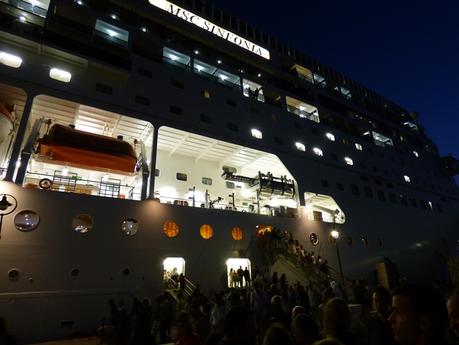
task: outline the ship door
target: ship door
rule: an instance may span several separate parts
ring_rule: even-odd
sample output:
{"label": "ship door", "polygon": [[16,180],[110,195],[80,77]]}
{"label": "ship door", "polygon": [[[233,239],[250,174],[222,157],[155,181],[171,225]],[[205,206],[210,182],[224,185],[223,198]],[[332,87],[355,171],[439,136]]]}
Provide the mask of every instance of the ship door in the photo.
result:
{"label": "ship door", "polygon": [[183,273],[185,276],[185,262],[184,258],[180,257],[167,257],[163,262],[163,277],[164,283],[168,286],[173,287],[177,286],[179,276]]}
{"label": "ship door", "polygon": [[[250,286],[252,281],[252,273],[250,260],[246,258],[230,258],[226,261],[227,271],[227,275],[228,287],[243,287]],[[247,268],[248,272],[248,276],[244,272]],[[243,273],[241,274],[241,269]]]}

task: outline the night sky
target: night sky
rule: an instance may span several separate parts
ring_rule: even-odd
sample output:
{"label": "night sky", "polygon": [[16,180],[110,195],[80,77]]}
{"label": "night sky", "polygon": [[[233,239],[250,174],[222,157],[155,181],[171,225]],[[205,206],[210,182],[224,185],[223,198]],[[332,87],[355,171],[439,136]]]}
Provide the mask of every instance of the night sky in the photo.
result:
{"label": "night sky", "polygon": [[459,159],[459,93],[459,37],[459,27],[456,15],[459,10],[459,3],[455,1],[426,2],[407,0],[364,1],[288,0],[273,2],[254,0],[209,0],[207,1],[287,43],[293,47],[313,57],[366,86],[410,111],[417,111],[420,115],[420,124],[426,128],[426,133],[438,146],[441,155],[451,154]]}

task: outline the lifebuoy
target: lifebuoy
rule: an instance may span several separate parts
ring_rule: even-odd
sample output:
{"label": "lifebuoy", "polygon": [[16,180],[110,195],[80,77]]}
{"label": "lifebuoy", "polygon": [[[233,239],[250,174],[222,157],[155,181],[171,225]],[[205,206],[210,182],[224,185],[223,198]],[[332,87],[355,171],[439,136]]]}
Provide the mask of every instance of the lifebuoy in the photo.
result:
{"label": "lifebuoy", "polygon": [[53,183],[50,179],[46,178],[44,178],[39,181],[39,187],[42,189],[46,190],[50,189]]}

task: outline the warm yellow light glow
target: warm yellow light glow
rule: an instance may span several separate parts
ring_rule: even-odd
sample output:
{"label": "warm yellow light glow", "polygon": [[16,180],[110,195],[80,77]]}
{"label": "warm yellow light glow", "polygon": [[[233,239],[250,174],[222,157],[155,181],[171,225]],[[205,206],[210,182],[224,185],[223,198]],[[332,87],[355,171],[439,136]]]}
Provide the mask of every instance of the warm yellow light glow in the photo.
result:
{"label": "warm yellow light glow", "polygon": [[184,258],[180,257],[167,257],[163,262],[163,267],[165,271],[171,272],[175,269],[178,275],[182,273],[185,274],[185,262]]}
{"label": "warm yellow light glow", "polygon": [[334,239],[338,239],[340,235],[340,233],[336,230],[332,230],[330,234],[331,234],[331,235]]}

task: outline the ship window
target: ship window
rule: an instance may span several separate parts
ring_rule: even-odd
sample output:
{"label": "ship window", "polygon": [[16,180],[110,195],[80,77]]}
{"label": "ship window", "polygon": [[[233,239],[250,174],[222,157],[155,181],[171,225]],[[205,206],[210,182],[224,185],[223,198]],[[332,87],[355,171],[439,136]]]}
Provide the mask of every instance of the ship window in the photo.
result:
{"label": "ship window", "polygon": [[360,151],[364,150],[363,149],[362,145],[358,143],[355,143],[355,148]]}
{"label": "ship window", "polygon": [[146,97],[138,95],[136,95],[134,100],[135,100],[136,103],[146,106],[150,105],[150,99]]}
{"label": "ship window", "polygon": [[175,106],[170,106],[170,112],[178,115],[182,115],[183,113],[183,112],[182,108]]}
{"label": "ship window", "polygon": [[125,276],[129,276],[130,274],[130,269],[128,268],[124,268],[122,271],[122,275]]}
{"label": "ship window", "polygon": [[240,77],[234,74],[233,74],[219,68],[216,72],[217,81],[221,84],[234,88],[241,90],[240,89]]}
{"label": "ship window", "polygon": [[306,148],[304,144],[300,142],[296,142],[295,144],[296,148],[300,151],[306,151]]}
{"label": "ship window", "polygon": [[212,238],[213,236],[213,230],[212,226],[208,224],[205,224],[200,227],[200,234],[203,239],[207,240]]}
{"label": "ship window", "polygon": [[319,242],[319,240],[317,234],[313,233],[310,233],[309,236],[309,240],[313,246],[317,246]]}
{"label": "ship window", "polygon": [[203,98],[209,99],[211,98],[211,94],[210,91],[206,90],[202,90],[201,94]]}
{"label": "ship window", "polygon": [[318,156],[323,156],[323,152],[320,148],[314,147],[313,149],[313,153]]}
{"label": "ship window", "polygon": [[113,89],[112,87],[101,83],[97,83],[95,89],[99,92],[111,95],[113,93]]}
{"label": "ship window", "polygon": [[315,84],[321,87],[325,88],[327,84],[326,85],[326,81],[324,77],[315,73],[313,73],[313,77],[314,83]]}
{"label": "ship window", "polygon": [[155,176],[158,177],[160,176],[160,169],[155,169]]}
{"label": "ship window", "polygon": [[111,42],[125,46],[127,46],[127,42],[129,41],[129,32],[114,25],[108,23],[98,19],[97,18],[95,28],[95,32]]}
{"label": "ship window", "polygon": [[371,188],[369,187],[365,187],[364,190],[365,196],[368,198],[373,198],[373,192]]}
{"label": "ship window", "polygon": [[233,240],[238,241],[243,239],[243,232],[242,228],[238,227],[233,227],[231,231],[231,235],[233,239]]}
{"label": "ship window", "polygon": [[72,77],[72,74],[68,71],[57,68],[51,68],[49,72],[49,77],[52,79],[66,83],[70,82]]}
{"label": "ship window", "polygon": [[352,184],[350,185],[351,193],[354,195],[360,195],[360,192],[358,186],[354,184]]}
{"label": "ship window", "polygon": [[72,227],[76,232],[81,233],[86,233],[90,231],[93,227],[93,219],[90,215],[86,214],[79,214],[73,219],[72,223]]}
{"label": "ship window", "polygon": [[212,179],[207,177],[202,177],[202,184],[205,185],[212,185]]}
{"label": "ship window", "polygon": [[313,83],[313,76],[312,72],[308,69],[300,65],[296,64],[293,66],[292,66],[291,70],[295,70],[297,73],[298,78],[304,80],[308,82]]}
{"label": "ship window", "polygon": [[21,66],[22,62],[22,58],[18,56],[1,51],[0,54],[0,63],[9,67],[15,68],[19,68]]}
{"label": "ship window", "polygon": [[211,124],[212,122],[212,118],[210,116],[203,114],[201,114],[200,117],[200,121],[206,123]]}
{"label": "ship window", "polygon": [[39,215],[35,212],[30,210],[24,210],[17,213],[14,218],[14,223],[17,230],[24,232],[26,232],[34,230],[39,225],[40,219]]}
{"label": "ship window", "polygon": [[171,79],[170,81],[172,86],[183,89],[184,87],[184,83],[181,81],[175,79]]}
{"label": "ship window", "polygon": [[133,236],[137,233],[139,228],[139,224],[137,220],[130,218],[128,218],[122,222],[121,229],[122,233],[127,236]]}
{"label": "ship window", "polygon": [[20,276],[20,271],[16,268],[14,268],[8,271],[8,277],[11,282],[15,282],[19,280]]}
{"label": "ship window", "polygon": [[[246,258],[229,258],[226,262],[227,267],[228,287],[232,288],[237,287],[246,287],[250,286],[251,277],[251,273],[252,269],[250,260]],[[242,276],[238,275],[238,270],[240,269],[243,271],[247,270],[249,273],[249,278],[247,281],[243,273]]]}
{"label": "ship window", "polygon": [[183,54],[179,52],[166,47],[164,47],[163,50],[163,61],[168,64],[178,67],[182,69],[188,69],[190,65],[191,58],[187,55]]}
{"label": "ship window", "polygon": [[226,188],[231,189],[235,189],[235,185],[234,182],[228,181],[226,181],[225,186],[226,184]]}
{"label": "ship window", "polygon": [[261,131],[257,129],[251,129],[251,133],[252,137],[256,138],[257,139],[262,139],[263,136]]}
{"label": "ship window", "polygon": [[409,176],[405,175],[403,176],[405,181],[407,182],[411,182],[411,180]]}
{"label": "ship window", "polygon": [[264,97],[262,85],[246,79],[243,79],[243,94],[244,96],[261,102],[265,102],[265,97]]}
{"label": "ship window", "polygon": [[320,122],[319,113],[317,107],[311,105],[294,98],[286,96],[287,107],[287,111],[295,114],[302,118],[308,119],[318,123]]}
{"label": "ship window", "polygon": [[187,181],[187,174],[183,173],[176,173],[176,179],[180,181]]}
{"label": "ship window", "polygon": [[80,270],[77,268],[73,268],[70,273],[71,276],[74,277],[78,277],[80,273]]}
{"label": "ship window", "polygon": [[163,225],[163,232],[167,237],[172,238],[173,238],[178,236],[180,230],[178,224],[173,221],[166,221]]}
{"label": "ship window", "polygon": [[228,128],[229,129],[233,131],[238,132],[238,126],[235,124],[231,122],[228,122],[227,126]]}
{"label": "ship window", "polygon": [[335,136],[331,133],[326,133],[326,135],[325,135],[327,139],[329,139],[331,141],[335,141]]}
{"label": "ship window", "polygon": [[419,157],[419,153],[417,151],[413,151],[413,155],[418,158]]}
{"label": "ship window", "polygon": [[[393,140],[388,137],[380,133],[373,131],[372,132],[372,136],[376,145],[384,147],[389,146],[393,146]],[[367,132],[363,134],[367,136],[369,132]]]}
{"label": "ship window", "polygon": [[344,158],[346,164],[349,165],[353,166],[351,165],[353,165],[353,160],[351,158],[347,157]]}

